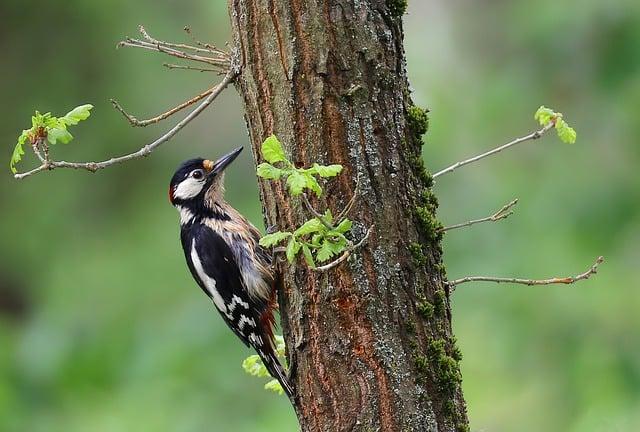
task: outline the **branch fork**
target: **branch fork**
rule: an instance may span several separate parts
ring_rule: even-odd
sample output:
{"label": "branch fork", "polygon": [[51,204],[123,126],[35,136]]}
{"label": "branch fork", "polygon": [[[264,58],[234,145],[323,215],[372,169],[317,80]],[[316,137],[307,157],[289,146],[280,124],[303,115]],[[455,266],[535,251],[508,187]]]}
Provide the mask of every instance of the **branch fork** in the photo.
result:
{"label": "branch fork", "polygon": [[[200,102],[190,113],[164,134],[152,142],[145,145],[136,151],[125,155],[97,162],[77,162],[57,161],[50,159],[49,148],[46,138],[41,142],[32,143],[32,148],[42,165],[27,172],[14,174],[15,179],[22,179],[46,170],[53,170],[59,168],[81,169],[92,172],[135,159],[147,156],[161,145],[168,141],[209,106],[230,83],[234,81],[239,72],[238,68],[230,66],[234,60],[228,52],[218,49],[212,45],[203,43],[194,39],[196,46],[172,43],[160,41],[151,37],[141,25],[139,30],[144,40],[128,38],[118,44],[118,46],[129,46],[142,48],[160,52],[177,57],[189,60],[207,63],[224,76],[220,82],[206,91],[159,115],[147,120],[140,120],[126,112],[115,100],[111,101],[115,108],[134,126],[144,126],[157,123],[183,110],[188,107]],[[185,28],[186,32],[192,37],[190,30]]]}

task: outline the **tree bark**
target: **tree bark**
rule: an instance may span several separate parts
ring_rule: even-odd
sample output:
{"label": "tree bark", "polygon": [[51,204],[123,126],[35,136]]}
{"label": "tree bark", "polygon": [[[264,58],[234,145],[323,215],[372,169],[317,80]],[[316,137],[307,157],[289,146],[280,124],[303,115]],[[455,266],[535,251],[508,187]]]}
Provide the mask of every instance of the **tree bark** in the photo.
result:
{"label": "tree bark", "polygon": [[[299,398],[296,408],[302,431],[465,431],[468,425],[458,363],[461,358],[451,331],[451,316],[445,272],[441,262],[441,226],[434,217],[437,202],[430,189],[432,181],[422,162],[422,135],[426,130],[426,113],[412,104],[405,68],[402,24],[403,0],[230,0],[229,7],[240,72],[236,85],[244,104],[245,117],[257,163],[261,142],[272,133],[279,137],[292,161],[302,167],[314,163],[341,163],[345,168],[342,174],[325,185],[326,197],[315,205],[333,209],[335,214],[353,195],[357,178],[360,184],[358,198],[350,217],[354,222],[354,240],[361,238],[372,223],[375,228],[367,243],[342,264],[327,273],[312,272],[301,259],[295,265],[279,264],[284,286],[280,293],[281,316],[293,381]],[[299,200],[291,197],[280,182],[260,181],[260,190],[266,224],[290,231],[309,218]]]}

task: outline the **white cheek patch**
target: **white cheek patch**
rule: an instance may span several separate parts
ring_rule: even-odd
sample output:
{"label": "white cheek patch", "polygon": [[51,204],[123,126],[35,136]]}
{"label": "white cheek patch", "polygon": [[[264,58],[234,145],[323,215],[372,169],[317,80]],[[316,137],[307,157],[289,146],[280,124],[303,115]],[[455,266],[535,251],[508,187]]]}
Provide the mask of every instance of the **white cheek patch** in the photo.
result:
{"label": "white cheek patch", "polygon": [[173,194],[174,198],[185,200],[193,198],[199,194],[202,190],[204,186],[204,179],[197,180],[192,177],[188,177],[180,183],[178,185],[175,190]]}

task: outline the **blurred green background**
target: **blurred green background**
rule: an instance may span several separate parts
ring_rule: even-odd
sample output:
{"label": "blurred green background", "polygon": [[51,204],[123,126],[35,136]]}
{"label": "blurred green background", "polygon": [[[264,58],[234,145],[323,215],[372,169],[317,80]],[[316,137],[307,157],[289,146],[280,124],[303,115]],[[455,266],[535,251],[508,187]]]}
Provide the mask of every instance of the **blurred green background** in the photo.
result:
{"label": "blurred green background", "polygon": [[[472,431],[640,431],[640,203],[640,120],[640,4],[636,1],[411,1],[405,21],[408,68],[416,102],[431,109],[431,126],[423,153],[432,170],[534,130],[533,113],[541,103],[561,111],[578,132],[578,143],[568,146],[549,136],[439,179],[436,190],[441,202],[440,216],[445,225],[484,216],[516,197],[521,199],[516,214],[506,221],[453,232],[445,237],[445,258],[450,278],[473,274],[540,277],[581,273],[601,253],[608,260],[594,279],[572,286],[533,287],[485,284],[462,284],[453,297],[454,325],[464,356],[462,366]],[[177,212],[167,203],[166,187],[177,162],[195,155],[214,157],[248,141],[237,95],[228,90],[217,103],[170,143],[148,158],[93,174],[61,170],[15,182],[6,168],[0,187],[2,245],[0,264],[0,431],[296,431],[295,418],[285,399],[262,390],[259,382],[243,373],[239,362],[250,353],[228,331],[186,271],[178,238]],[[1,97],[0,133],[7,165],[14,141],[35,108],[60,114],[83,102],[96,105],[91,120],[75,128],[73,144],[54,148],[57,159],[95,160],[130,151],[158,136],[168,125],[133,130],[107,101],[114,96],[131,112],[146,118],[210,86],[211,75],[163,69],[161,56],[132,49],[115,50],[115,43],[144,23],[152,34],[171,41],[184,37],[181,28],[188,23],[200,38],[221,44],[230,39],[226,1],[60,1],[4,0],[0,4]],[[228,174],[227,190],[233,204],[262,227],[256,183],[248,154],[243,155]],[[36,163],[30,155],[21,167]]]}

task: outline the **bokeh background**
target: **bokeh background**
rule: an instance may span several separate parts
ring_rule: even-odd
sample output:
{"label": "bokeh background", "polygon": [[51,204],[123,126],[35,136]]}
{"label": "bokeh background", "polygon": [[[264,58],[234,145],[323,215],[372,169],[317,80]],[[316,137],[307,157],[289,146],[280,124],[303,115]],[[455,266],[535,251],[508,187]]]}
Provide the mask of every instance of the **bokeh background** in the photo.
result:
{"label": "bokeh background", "polygon": [[[473,274],[540,277],[580,273],[601,253],[608,260],[594,279],[572,286],[533,287],[485,284],[461,285],[453,297],[454,326],[464,355],[462,367],[472,431],[640,431],[640,120],[640,3],[635,0],[443,1],[411,1],[405,19],[408,68],[416,102],[432,110],[424,152],[427,165],[434,170],[534,129],[533,113],[541,103],[562,111],[579,133],[576,145],[562,144],[551,135],[442,178],[435,187],[441,203],[440,218],[447,224],[485,216],[516,196],[522,201],[509,220],[449,233],[445,241],[445,260],[450,278]],[[238,97],[230,90],[182,134],[148,158],[93,174],[61,170],[15,182],[7,167],[0,183],[0,431],[294,431],[296,419],[284,398],[261,390],[261,383],[243,373],[239,363],[249,353],[226,328],[186,271],[178,238],[177,214],[166,200],[167,181],[179,161],[194,155],[213,156],[248,142]],[[226,2],[162,0],[59,1],[1,0],[0,139],[7,164],[15,139],[35,109],[62,114],[82,102],[96,105],[91,120],[74,129],[75,142],[54,148],[57,159],[95,160],[130,151],[158,136],[168,125],[132,129],[107,101],[113,96],[138,116],[152,115],[205,89],[213,77],[201,73],[164,70],[162,56],[131,49],[115,50],[115,43],[142,24],[161,39],[177,40],[188,23],[199,37],[220,44],[230,39]],[[228,195],[235,206],[262,227],[257,188],[249,156],[244,154],[228,174]],[[30,155],[21,166],[25,169],[36,163]]]}

